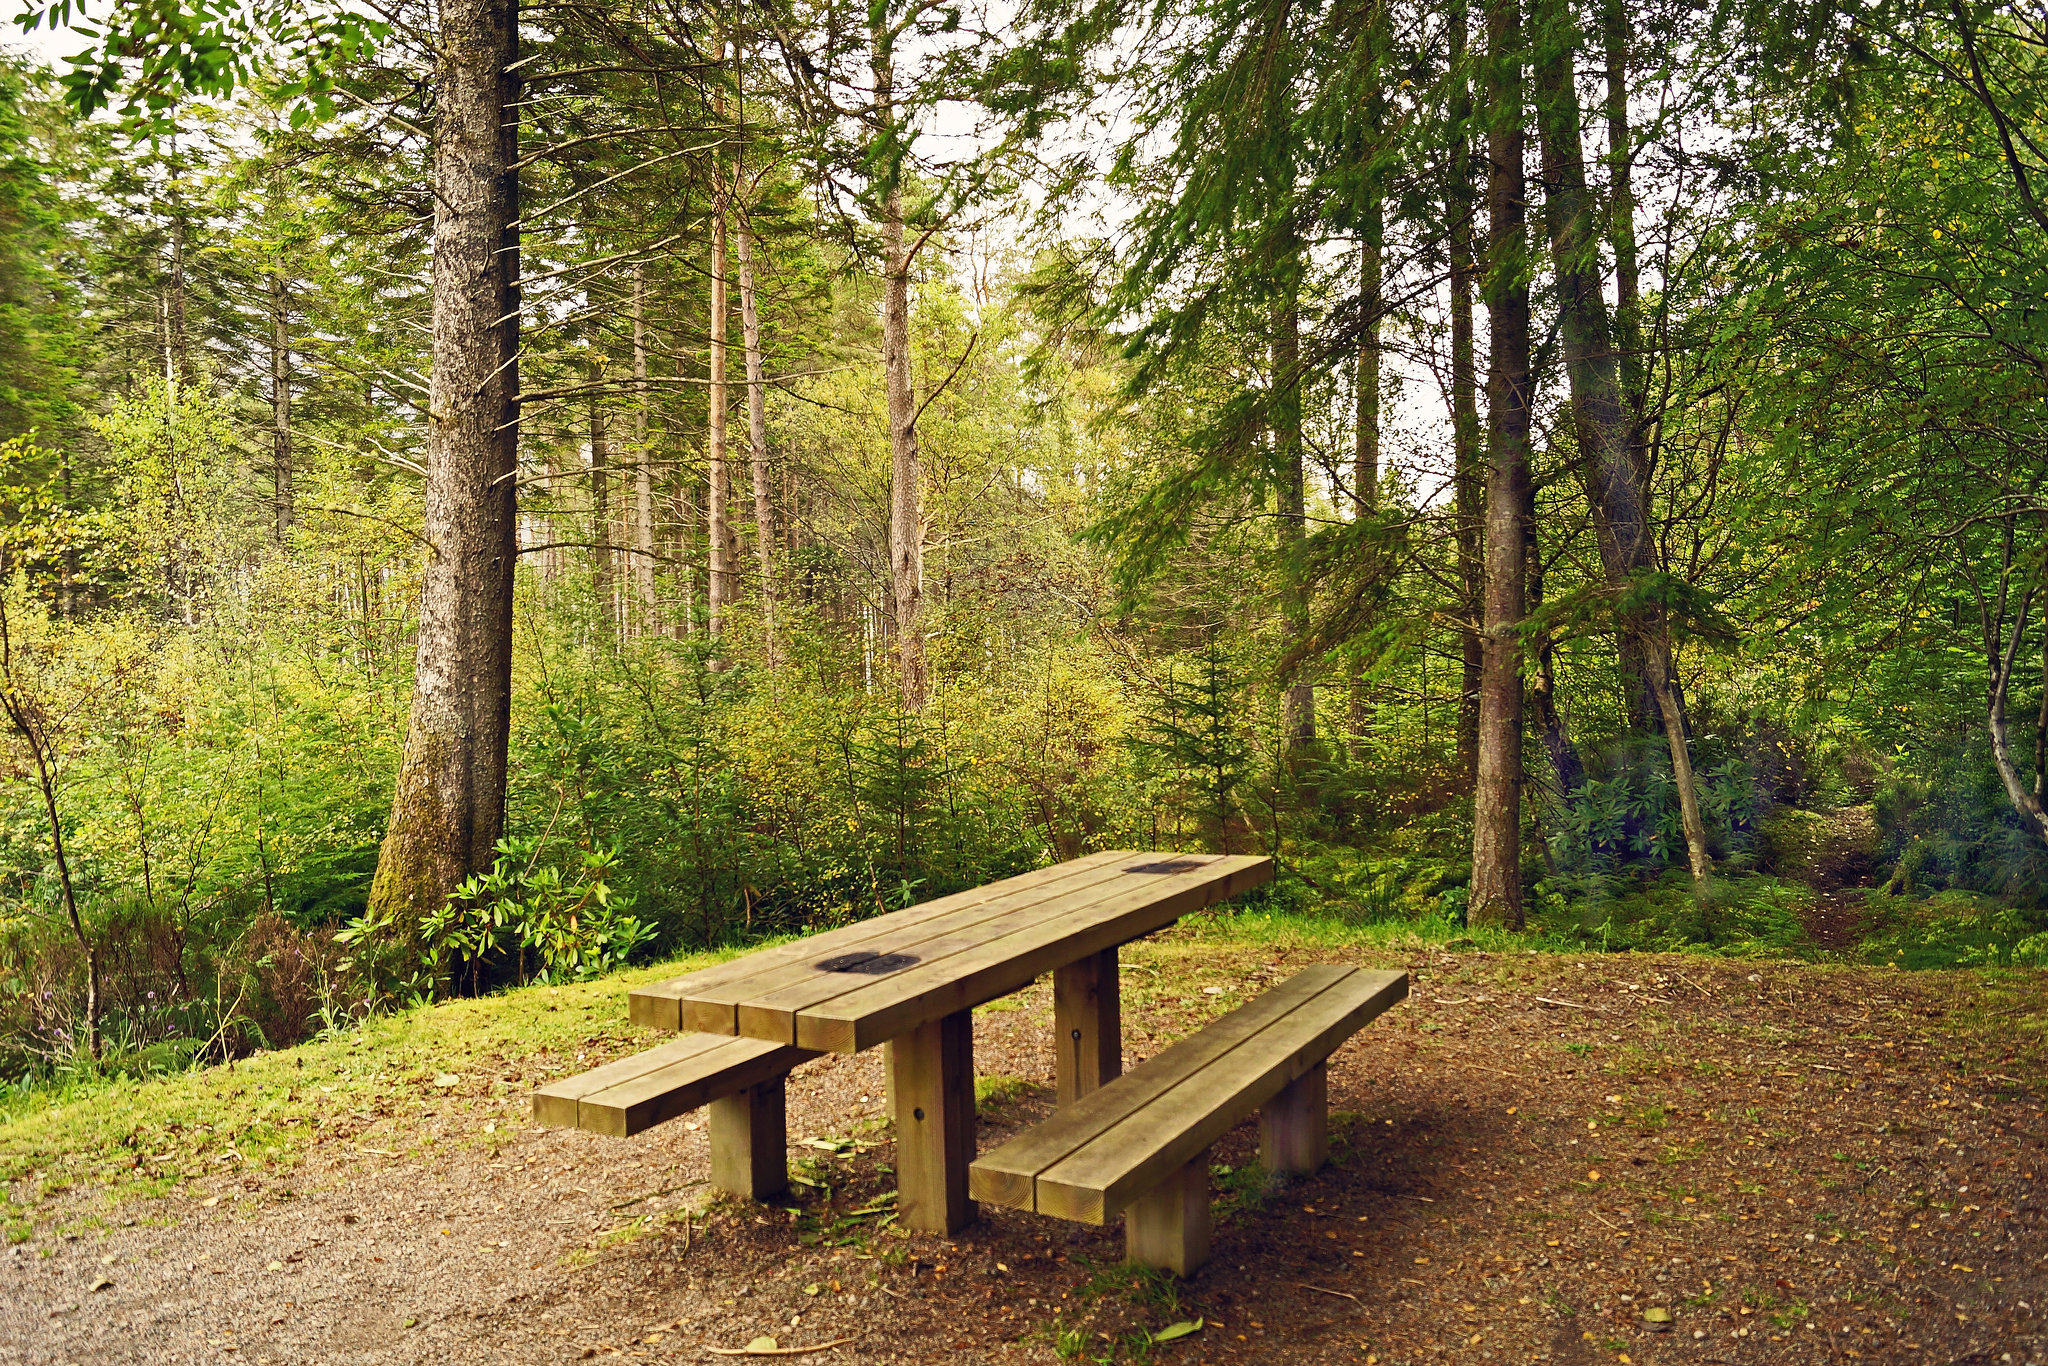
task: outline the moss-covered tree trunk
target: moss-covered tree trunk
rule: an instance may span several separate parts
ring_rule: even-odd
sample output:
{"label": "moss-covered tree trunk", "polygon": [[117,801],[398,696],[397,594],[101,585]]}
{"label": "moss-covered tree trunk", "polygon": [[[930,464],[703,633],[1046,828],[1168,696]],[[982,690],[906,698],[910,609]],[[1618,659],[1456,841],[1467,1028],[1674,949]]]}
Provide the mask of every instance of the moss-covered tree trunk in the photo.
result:
{"label": "moss-covered tree trunk", "polygon": [[391,816],[370,895],[371,910],[403,926],[441,905],[466,875],[488,868],[503,827],[510,711],[512,595],[516,549],[517,349],[519,334],[519,244],[517,219],[516,0],[449,0],[442,9],[435,83],[433,338],[424,529],[428,544],[412,701]]}
{"label": "moss-covered tree trunk", "polygon": [[[1600,236],[1586,177],[1575,72],[1578,35],[1570,7],[1559,0],[1540,0],[1537,15],[1536,101],[1544,185],[1544,217],[1556,279],[1563,356],[1604,577],[1617,598],[1656,566],[1644,476],[1631,452],[1620,369],[1601,279]],[[1673,659],[1672,639],[1664,614],[1649,606],[1626,612],[1619,622],[1622,663],[1655,707],[1667,737],[1695,892],[1705,895],[1711,863]]]}

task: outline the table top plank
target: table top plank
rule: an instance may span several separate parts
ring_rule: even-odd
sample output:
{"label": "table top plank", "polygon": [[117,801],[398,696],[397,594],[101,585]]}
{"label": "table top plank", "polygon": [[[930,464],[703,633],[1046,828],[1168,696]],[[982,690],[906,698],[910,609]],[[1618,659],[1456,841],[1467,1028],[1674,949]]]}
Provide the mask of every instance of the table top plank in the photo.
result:
{"label": "table top plank", "polygon": [[992,942],[1052,921],[1077,925],[1130,889],[1130,879],[1113,869],[1103,877],[1060,894],[1029,899],[966,923],[932,922],[906,929],[903,933],[868,942],[872,951],[904,955],[907,961],[894,972],[879,976],[855,971],[822,971],[819,958],[774,971],[753,983],[737,1010],[737,1032],[753,1037],[774,1038],[794,1042],[797,1016],[834,999],[873,986],[915,966],[942,963]]}
{"label": "table top plank", "polygon": [[1102,1132],[1140,1110],[1299,1006],[1351,975],[1354,969],[1340,965],[1314,965],[1207,1025],[1106,1086],[1061,1109],[1052,1119],[1009,1140],[974,1163],[971,1180],[973,1197],[1019,1209],[1035,1210],[1036,1178]]}
{"label": "table top plank", "polygon": [[1219,856],[1194,872],[1133,875],[1146,880],[1072,916],[1035,924],[934,962],[921,962],[797,1013],[795,1043],[800,1047],[853,1053],[880,1044],[918,1025],[1019,990],[1041,974],[1063,964],[1128,942],[1271,879],[1273,862],[1263,856]]}
{"label": "table top plank", "polygon": [[936,899],[887,915],[859,921],[823,933],[743,955],[680,977],[634,989],[629,995],[632,1022],[650,1027],[732,1033],[733,1024],[717,1025],[715,1015],[702,1025],[685,1022],[680,1003],[685,995],[704,994],[706,1000],[717,1000],[713,991],[719,984],[747,979],[780,964],[861,949],[869,939],[996,900],[1051,887],[1109,865],[1138,856],[1131,851],[1105,851]]}
{"label": "table top plank", "polygon": [[[935,918],[912,921],[892,926],[859,944],[858,953],[909,954],[924,962],[978,943],[1023,923],[1071,912],[1108,898],[1128,880],[1119,868],[1113,865],[1091,869],[1076,877],[1019,891]],[[689,991],[682,999],[691,1014],[701,1007],[708,1014],[729,1003],[744,1013],[752,1007],[793,1017],[793,1011],[878,980],[873,974],[823,971],[818,965],[846,952],[835,945],[825,945],[798,961],[774,964],[752,977]],[[737,1032],[763,1037],[782,1037],[740,1024]]]}
{"label": "table top plank", "polygon": [[[1407,995],[1406,973],[1358,971],[1325,989],[1043,1171],[1035,1178],[1035,1206],[1040,1212],[1100,1224],[1221,1137],[1247,1112],[1265,1103],[1368,1023]],[[1218,1106],[1218,1096],[1233,1097],[1232,1105]]]}

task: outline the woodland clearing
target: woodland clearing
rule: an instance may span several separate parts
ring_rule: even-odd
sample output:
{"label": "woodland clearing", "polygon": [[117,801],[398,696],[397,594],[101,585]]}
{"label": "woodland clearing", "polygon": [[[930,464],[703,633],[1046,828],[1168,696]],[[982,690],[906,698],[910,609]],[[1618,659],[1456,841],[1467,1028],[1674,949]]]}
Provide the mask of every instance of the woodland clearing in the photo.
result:
{"label": "woodland clearing", "polygon": [[[1355,942],[1319,923],[1241,915],[1203,921],[1128,949],[1127,1053],[1141,1058],[1282,975],[1319,960],[1408,968],[1416,990],[1333,1059],[1336,1160],[1314,1179],[1272,1190],[1255,1169],[1256,1125],[1244,1125],[1215,1149],[1218,1246],[1212,1265],[1183,1285],[1121,1267],[1121,1235],[994,1209],[958,1239],[898,1234],[887,1214],[890,1150],[877,1055],[819,1059],[790,1079],[793,1205],[749,1208],[709,1198],[701,1114],[627,1141],[533,1127],[524,1107],[531,1085],[638,1046],[624,1019],[625,987],[676,966],[432,1007],[235,1066],[104,1088],[0,1124],[12,1244],[0,1261],[0,1359],[26,1361],[421,1362],[622,1358],[697,1360],[769,1335],[788,1348],[848,1339],[817,1362],[1145,1360],[1200,1362],[2040,1362],[2048,1266],[2039,1193],[2045,1124],[2040,974],[2026,971],[1922,972],[1695,955],[1587,955],[1528,951],[1484,935]],[[976,1014],[985,1143],[1050,1111],[1049,988],[1043,983]],[[1152,1335],[1199,1319],[1201,1330],[1155,1345]]]}

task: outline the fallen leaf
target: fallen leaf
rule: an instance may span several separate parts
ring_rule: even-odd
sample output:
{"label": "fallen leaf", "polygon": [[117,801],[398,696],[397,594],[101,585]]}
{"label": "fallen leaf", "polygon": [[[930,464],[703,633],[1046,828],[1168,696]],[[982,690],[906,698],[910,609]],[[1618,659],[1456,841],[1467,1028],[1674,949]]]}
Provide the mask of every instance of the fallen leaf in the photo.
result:
{"label": "fallen leaf", "polygon": [[459,1075],[454,1073],[440,1073],[434,1079],[434,1086],[441,1088],[447,1088],[455,1086],[460,1080]]}
{"label": "fallen leaf", "polygon": [[111,1288],[113,1284],[109,1279],[102,1277],[95,1279],[87,1288],[89,1294]]}
{"label": "fallen leaf", "polygon": [[1169,1325],[1153,1336],[1153,1343],[1169,1342],[1190,1336],[1204,1328],[1204,1319],[1199,1318],[1189,1321],[1179,1321]]}
{"label": "fallen leaf", "polygon": [[267,1264],[266,1270],[270,1272],[277,1272],[284,1269],[284,1263],[278,1260],[274,1260]]}
{"label": "fallen leaf", "polygon": [[1641,1316],[1646,1326],[1653,1332],[1669,1331],[1673,1323],[1673,1315],[1669,1309],[1662,1307],[1652,1307],[1644,1310]]}
{"label": "fallen leaf", "polygon": [[760,1336],[748,1342],[746,1350],[750,1352],[773,1351],[777,1349],[779,1345],[776,1339],[771,1336]]}

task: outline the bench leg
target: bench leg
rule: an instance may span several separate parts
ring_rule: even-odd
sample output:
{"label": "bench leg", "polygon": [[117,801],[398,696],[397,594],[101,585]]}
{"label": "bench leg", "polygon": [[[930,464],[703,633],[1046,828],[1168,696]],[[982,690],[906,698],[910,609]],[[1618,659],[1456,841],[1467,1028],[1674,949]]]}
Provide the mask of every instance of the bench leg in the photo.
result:
{"label": "bench leg", "polygon": [[898,1214],[904,1227],[930,1232],[953,1233],[973,1222],[977,1211],[968,1194],[969,1169],[975,1156],[975,1107],[971,1012],[961,1011],[896,1038],[889,1056],[895,1112],[896,1164],[899,1189]]}
{"label": "bench leg", "polygon": [[1260,1110],[1260,1159],[1268,1171],[1304,1174],[1317,1171],[1327,1158],[1327,1064],[1319,1061],[1305,1074],[1285,1088]]}
{"label": "bench leg", "polygon": [[1211,1229],[1209,1195],[1209,1153],[1207,1149],[1125,1210],[1127,1258],[1133,1262],[1187,1276],[1208,1260]]}
{"label": "bench leg", "polygon": [[785,1078],[778,1077],[716,1100],[709,1105],[709,1130],[712,1164],[712,1182],[718,1189],[756,1201],[765,1201],[782,1194],[788,1187],[786,1144]]}
{"label": "bench leg", "polygon": [[1117,950],[1112,948],[1054,970],[1054,1019],[1057,1048],[1057,1102],[1063,1108],[1121,1075],[1120,1001]]}

